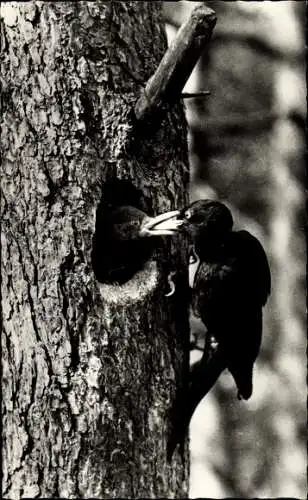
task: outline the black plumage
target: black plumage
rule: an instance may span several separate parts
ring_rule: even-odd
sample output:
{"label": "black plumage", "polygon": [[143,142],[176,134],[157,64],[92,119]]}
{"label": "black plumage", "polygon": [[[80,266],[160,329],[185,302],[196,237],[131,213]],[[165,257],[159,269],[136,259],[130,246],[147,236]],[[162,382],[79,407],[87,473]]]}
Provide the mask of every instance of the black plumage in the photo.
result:
{"label": "black plumage", "polygon": [[192,367],[187,391],[177,404],[177,421],[169,446],[169,455],[172,454],[177,442],[183,443],[189,422],[198,404],[213,386],[222,372],[227,368],[234,378],[238,392],[238,398],[249,399],[252,393],[252,382],[253,366],[260,349],[262,332],[262,309],[266,302],[270,292],[271,280],[269,265],[264,249],[258,239],[247,231],[232,231],[233,221],[231,213],[227,207],[220,202],[207,200],[200,200],[193,203],[179,213],[179,220],[183,222],[180,229],[189,235],[196,254],[200,260],[194,279],[191,301],[192,308],[195,315],[201,318],[207,330],[206,338],[207,346],[200,361]]}
{"label": "black plumage", "polygon": [[103,205],[98,209],[95,234],[93,239],[92,258],[92,265],[98,281],[105,283],[112,283],[123,284],[133,276],[144,264],[151,256],[155,248],[155,237],[167,235],[172,235],[177,227],[178,223],[176,216],[179,212],[175,211],[166,212],[155,217],[150,217],[141,209],[131,205],[109,206]]}

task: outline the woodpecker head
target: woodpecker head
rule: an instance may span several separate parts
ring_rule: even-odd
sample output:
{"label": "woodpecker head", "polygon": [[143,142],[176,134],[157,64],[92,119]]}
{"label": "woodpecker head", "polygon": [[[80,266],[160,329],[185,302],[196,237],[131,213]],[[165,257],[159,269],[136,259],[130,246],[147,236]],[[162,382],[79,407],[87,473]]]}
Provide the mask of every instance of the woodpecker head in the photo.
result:
{"label": "woodpecker head", "polygon": [[172,211],[161,214],[155,217],[150,217],[140,209],[129,205],[123,205],[116,207],[104,206],[100,207],[96,221],[96,230],[93,239],[93,244],[91,256],[93,269],[97,280],[102,283],[115,283],[122,284],[131,278],[144,264],[152,255],[156,247],[156,239],[151,237],[156,236],[173,235],[181,224],[177,218],[179,211]]}
{"label": "woodpecker head", "polygon": [[120,206],[112,211],[109,217],[108,225],[109,227],[109,234],[112,233],[113,239],[120,242],[121,241],[137,240],[145,237],[156,236],[173,235],[182,223],[177,217],[179,214],[179,210],[166,212],[155,217],[151,217],[147,215],[141,210],[135,207],[129,206]]}
{"label": "woodpecker head", "polygon": [[177,229],[188,234],[197,247],[202,243],[202,246],[206,246],[221,243],[232,229],[233,223],[233,219],[230,211],[225,205],[217,201],[209,200],[198,200],[181,210],[178,216],[178,219],[181,223]]}

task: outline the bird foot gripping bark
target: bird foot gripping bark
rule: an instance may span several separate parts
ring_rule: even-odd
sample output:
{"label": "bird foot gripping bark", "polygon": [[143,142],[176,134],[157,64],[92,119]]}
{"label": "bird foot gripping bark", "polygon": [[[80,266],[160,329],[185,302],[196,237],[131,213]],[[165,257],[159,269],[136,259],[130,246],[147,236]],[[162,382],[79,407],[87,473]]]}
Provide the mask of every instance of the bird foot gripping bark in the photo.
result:
{"label": "bird foot gripping bark", "polygon": [[194,246],[191,246],[190,250],[189,251],[189,263],[190,265],[195,264],[200,261],[196,253]]}
{"label": "bird foot gripping bark", "polygon": [[214,336],[211,336],[210,339],[209,344],[210,342],[210,347],[214,352],[217,351],[218,347],[219,347],[219,343],[218,342]]}

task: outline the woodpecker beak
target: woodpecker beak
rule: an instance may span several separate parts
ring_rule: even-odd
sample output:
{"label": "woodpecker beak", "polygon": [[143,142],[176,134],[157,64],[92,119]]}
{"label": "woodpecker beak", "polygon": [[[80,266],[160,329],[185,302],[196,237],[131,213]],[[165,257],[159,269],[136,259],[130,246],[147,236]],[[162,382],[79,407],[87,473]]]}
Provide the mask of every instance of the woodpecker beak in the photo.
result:
{"label": "woodpecker beak", "polygon": [[172,235],[176,233],[181,225],[182,225],[183,221],[176,219],[180,212],[178,209],[174,211],[166,212],[155,217],[146,217],[143,222],[140,233],[143,236],[151,236],[168,235]]}

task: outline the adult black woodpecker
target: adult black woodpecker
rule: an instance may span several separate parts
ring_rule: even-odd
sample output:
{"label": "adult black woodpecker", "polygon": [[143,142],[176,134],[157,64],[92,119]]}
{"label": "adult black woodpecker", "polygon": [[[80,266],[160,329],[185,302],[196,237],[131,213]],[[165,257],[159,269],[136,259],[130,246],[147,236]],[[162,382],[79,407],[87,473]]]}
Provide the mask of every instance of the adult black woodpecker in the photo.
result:
{"label": "adult black woodpecker", "polygon": [[252,393],[252,384],[253,366],[259,352],[262,333],[262,310],[270,293],[271,277],[267,257],[261,244],[256,237],[244,230],[233,231],[233,219],[230,211],[225,205],[217,201],[200,200],[193,203],[181,211],[178,217],[182,223],[178,228],[189,236],[199,263],[193,283],[191,303],[194,314],[200,317],[207,330],[206,338],[207,346],[201,359],[192,367],[187,392],[178,405],[175,426],[169,442],[169,459],[177,443],[183,443],[190,420],[198,404],[213,386],[222,372],[227,368],[232,375],[237,386],[238,398],[249,399]]}
{"label": "adult black woodpecker", "polygon": [[178,227],[182,223],[175,217],[179,214],[179,210],[166,212],[155,217],[148,216],[144,211],[137,207],[128,205],[122,205],[118,206],[104,206],[97,212],[96,229],[93,241],[92,256],[92,264],[97,280],[104,283],[113,283],[122,284],[132,277],[143,265],[151,256],[155,247],[155,238],[167,235],[173,235]]}

